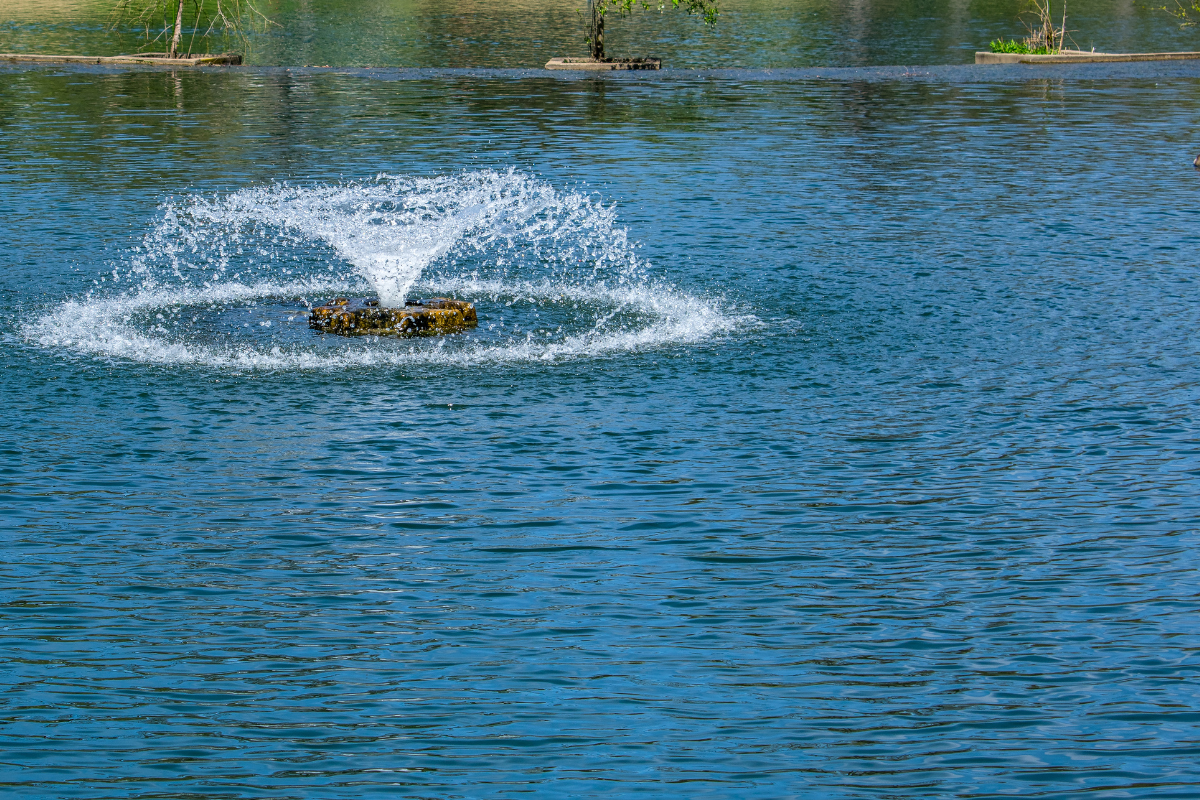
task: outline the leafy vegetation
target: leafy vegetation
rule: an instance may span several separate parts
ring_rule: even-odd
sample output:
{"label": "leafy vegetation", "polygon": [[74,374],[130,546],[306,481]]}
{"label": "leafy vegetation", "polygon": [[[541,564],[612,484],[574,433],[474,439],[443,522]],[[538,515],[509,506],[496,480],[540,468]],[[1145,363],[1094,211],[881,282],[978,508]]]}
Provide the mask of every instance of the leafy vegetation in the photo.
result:
{"label": "leafy vegetation", "polygon": [[[620,16],[628,16],[637,7],[647,10],[656,7],[660,12],[666,8],[667,0],[588,0],[588,39],[591,57],[597,60],[606,60],[604,41],[604,30],[605,18],[610,11],[614,11]],[[708,26],[715,25],[719,12],[718,0],[669,0],[670,5],[674,8],[682,8],[690,14],[700,15]]]}
{"label": "leafy vegetation", "polygon": [[1032,48],[1023,41],[1013,40],[1005,40],[1002,38],[990,42],[991,51],[997,53],[1030,54],[1052,54],[1048,48]]}
{"label": "leafy vegetation", "polygon": [[[208,52],[218,52],[221,48],[212,48],[217,39],[235,39],[244,46],[248,44],[246,32],[254,27],[264,27],[272,23],[259,8],[264,0],[117,0],[111,13],[110,25],[131,24],[144,28],[147,47],[162,42],[166,44],[168,57],[197,53],[195,47],[198,38],[202,48],[207,48]],[[185,32],[189,27],[190,33],[184,50]]]}

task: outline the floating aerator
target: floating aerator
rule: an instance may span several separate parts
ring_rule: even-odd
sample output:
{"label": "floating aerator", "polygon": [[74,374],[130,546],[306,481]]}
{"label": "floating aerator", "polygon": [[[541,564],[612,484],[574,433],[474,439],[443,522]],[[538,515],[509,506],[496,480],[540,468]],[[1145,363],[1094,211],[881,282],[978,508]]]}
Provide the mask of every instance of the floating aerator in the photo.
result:
{"label": "floating aerator", "polygon": [[337,298],[329,303],[311,308],[310,327],[324,332],[350,336],[366,335],[416,336],[455,333],[477,326],[477,316],[473,303],[443,298],[424,299],[414,303],[408,303],[402,308],[381,307],[376,298],[356,299]]}

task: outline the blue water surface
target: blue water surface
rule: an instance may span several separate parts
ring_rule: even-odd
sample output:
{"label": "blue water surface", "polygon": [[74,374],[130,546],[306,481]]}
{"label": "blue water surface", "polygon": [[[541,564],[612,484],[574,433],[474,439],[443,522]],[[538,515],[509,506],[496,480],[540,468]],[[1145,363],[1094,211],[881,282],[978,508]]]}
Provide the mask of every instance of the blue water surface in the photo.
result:
{"label": "blue water surface", "polygon": [[[922,797],[1196,797],[1200,792],[1197,366],[1200,69],[1183,65],[1094,65],[1057,71],[1031,67],[688,73],[594,78],[526,73],[251,69],[187,73],[8,67],[0,71],[0,397],[0,676],[0,791],[14,797],[97,798]],[[396,251],[397,215],[432,196],[426,219],[470,218],[424,268],[415,289],[475,299],[481,327],[449,341],[334,341],[307,330],[305,303],[371,287],[355,258]]]}

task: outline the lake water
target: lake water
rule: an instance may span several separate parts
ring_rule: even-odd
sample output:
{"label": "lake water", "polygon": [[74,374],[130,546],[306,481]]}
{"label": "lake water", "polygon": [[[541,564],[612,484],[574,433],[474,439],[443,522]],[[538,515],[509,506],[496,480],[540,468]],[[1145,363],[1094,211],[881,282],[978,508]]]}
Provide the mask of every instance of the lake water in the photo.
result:
{"label": "lake water", "polygon": [[[1198,192],[1200,66],[869,68],[701,71],[582,78],[533,70],[251,69],[172,72],[0,67],[0,397],[0,795],[37,798],[986,797],[1194,798],[1200,793],[1200,535]],[[445,295],[477,302],[480,328],[440,340],[343,340],[309,331],[306,304],[383,287],[411,298]]]}

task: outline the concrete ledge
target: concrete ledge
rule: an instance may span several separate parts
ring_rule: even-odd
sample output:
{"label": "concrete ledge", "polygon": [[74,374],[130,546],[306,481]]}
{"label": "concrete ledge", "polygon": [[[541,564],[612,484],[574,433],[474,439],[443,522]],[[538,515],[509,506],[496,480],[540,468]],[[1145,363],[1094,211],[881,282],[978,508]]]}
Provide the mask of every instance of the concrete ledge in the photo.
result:
{"label": "concrete ledge", "polygon": [[1083,51],[1064,50],[1056,54],[1020,54],[977,51],[975,57],[975,64],[1012,64],[1016,63],[1035,64],[1085,63],[1189,60],[1200,59],[1200,52],[1128,53],[1103,53]]}
{"label": "concrete ledge", "polygon": [[630,59],[617,59],[601,61],[588,58],[553,58],[545,64],[545,69],[572,70],[594,70],[598,71],[615,70],[661,70],[661,60],[654,58]]}
{"label": "concrete ledge", "polygon": [[0,54],[0,62],[29,63],[64,63],[124,65],[195,66],[224,65],[240,65],[243,61],[241,54],[202,55],[184,58],[169,58],[165,54],[148,53],[144,54],[107,56],[46,55],[30,54]]}

